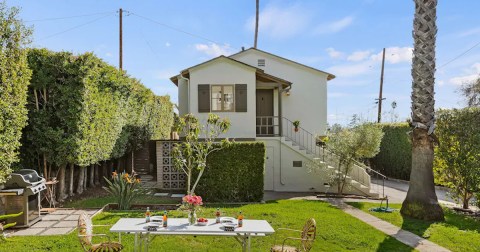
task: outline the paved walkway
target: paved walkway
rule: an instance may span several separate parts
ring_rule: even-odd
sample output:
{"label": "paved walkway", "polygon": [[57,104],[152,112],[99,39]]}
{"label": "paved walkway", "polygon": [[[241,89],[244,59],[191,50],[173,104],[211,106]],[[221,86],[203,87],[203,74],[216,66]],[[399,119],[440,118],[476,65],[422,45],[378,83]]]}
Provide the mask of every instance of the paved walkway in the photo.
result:
{"label": "paved walkway", "polygon": [[347,204],[341,199],[326,199],[329,203],[341,209],[345,212],[358,219],[366,223],[388,235],[392,236],[399,241],[405,244],[422,252],[444,252],[451,251],[447,249],[427,240],[408,231],[403,230],[400,228],[388,222],[382,220],[376,217],[362,211]]}
{"label": "paved walkway", "polygon": [[77,223],[80,213],[84,211],[91,216],[95,215],[99,210],[76,210],[60,209],[46,215],[42,216],[42,220],[36,223],[32,226],[28,228],[22,229],[9,229],[9,235],[14,236],[53,235],[62,235],[67,234],[74,230],[77,226]]}

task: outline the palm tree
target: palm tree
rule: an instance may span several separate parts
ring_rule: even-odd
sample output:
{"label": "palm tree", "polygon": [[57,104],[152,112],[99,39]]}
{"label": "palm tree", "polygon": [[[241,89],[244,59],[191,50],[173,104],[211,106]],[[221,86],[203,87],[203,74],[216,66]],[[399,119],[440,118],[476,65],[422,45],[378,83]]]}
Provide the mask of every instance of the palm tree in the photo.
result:
{"label": "palm tree", "polygon": [[433,133],[435,125],[434,108],[434,98],[435,46],[437,29],[436,24],[436,12],[437,0],[414,0],[415,4],[414,31],[413,30],[414,46],[412,68],[412,77],[413,79],[411,100],[412,98],[412,168],[410,178],[410,184],[406,199],[402,205],[401,214],[418,219],[429,220],[444,220],[443,211],[438,201],[435,191],[433,173],[434,142],[436,138]]}

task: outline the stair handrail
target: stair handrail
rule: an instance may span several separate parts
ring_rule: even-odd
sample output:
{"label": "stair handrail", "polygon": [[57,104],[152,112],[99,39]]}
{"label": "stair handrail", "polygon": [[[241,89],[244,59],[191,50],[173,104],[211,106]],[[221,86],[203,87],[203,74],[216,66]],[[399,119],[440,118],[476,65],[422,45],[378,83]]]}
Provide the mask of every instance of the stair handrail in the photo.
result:
{"label": "stair handrail", "polygon": [[[296,141],[297,137],[291,135],[293,123],[294,122],[285,117],[282,117],[282,125],[281,136],[287,138],[296,144],[300,147],[306,149],[307,153],[309,152],[317,156],[321,156],[317,151],[317,147],[318,147],[315,135],[307,130],[299,126],[297,126],[299,132],[301,132],[300,135],[297,131],[298,136],[302,135],[303,142],[299,141]],[[384,186],[385,182],[388,178],[384,175],[368,166],[357,160],[352,158],[352,163],[357,166],[370,176],[371,172],[382,180],[382,197],[385,197]],[[322,155],[325,155],[325,151],[336,158],[339,158],[339,156],[329,149],[322,147]],[[366,183],[365,179],[362,175],[362,181],[357,181],[361,184],[370,188],[371,186],[370,180]],[[305,134],[307,137],[307,144],[305,144]],[[360,180],[360,176],[361,175],[357,174],[358,180]],[[284,126],[287,130],[282,130]]]}

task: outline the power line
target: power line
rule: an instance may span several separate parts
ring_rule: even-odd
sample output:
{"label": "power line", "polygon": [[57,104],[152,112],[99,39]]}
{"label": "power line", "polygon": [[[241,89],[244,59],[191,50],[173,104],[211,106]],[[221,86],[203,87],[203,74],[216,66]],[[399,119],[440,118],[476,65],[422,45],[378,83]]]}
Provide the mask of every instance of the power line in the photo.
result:
{"label": "power line", "polygon": [[473,49],[479,45],[480,45],[480,42],[477,43],[465,51],[444,64],[437,68],[438,69],[442,68],[452,62],[463,56]]}
{"label": "power line", "polygon": [[112,13],[95,19],[88,22],[84,23],[81,24],[67,29],[53,34],[47,36],[36,40],[36,42],[51,38],[52,37],[65,33],[78,28],[82,27],[100,20],[112,15],[114,14]]}
{"label": "power line", "polygon": [[34,22],[38,22],[49,21],[58,20],[69,19],[83,17],[94,16],[98,15],[114,13],[112,12],[101,12],[97,13],[94,13],[79,15],[63,17],[58,17],[50,18],[40,19],[24,21],[25,23]]}
{"label": "power line", "polygon": [[172,30],[197,38],[210,42],[216,44],[222,44],[214,40],[207,38],[203,36],[192,33],[173,26],[163,23],[159,22],[147,17],[139,15],[135,13],[131,13],[131,15],[133,15],[151,22],[165,27]]}

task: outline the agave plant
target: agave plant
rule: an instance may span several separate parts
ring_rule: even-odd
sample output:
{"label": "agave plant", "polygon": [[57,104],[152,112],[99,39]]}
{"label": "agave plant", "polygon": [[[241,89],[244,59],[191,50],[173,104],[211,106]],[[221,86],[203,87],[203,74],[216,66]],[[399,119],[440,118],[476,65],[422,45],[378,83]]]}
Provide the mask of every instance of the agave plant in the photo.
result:
{"label": "agave plant", "polygon": [[8,228],[12,227],[16,225],[16,222],[6,224],[1,221],[11,218],[15,218],[23,214],[23,212],[21,212],[16,214],[0,215],[0,239],[4,239],[5,237],[4,230]]}
{"label": "agave plant", "polygon": [[108,186],[103,188],[110,194],[115,197],[119,210],[126,210],[130,209],[133,199],[143,193],[143,191],[140,186],[140,179],[136,178],[135,175],[131,175],[127,173],[119,173],[113,172],[111,180],[105,177],[104,178]]}

